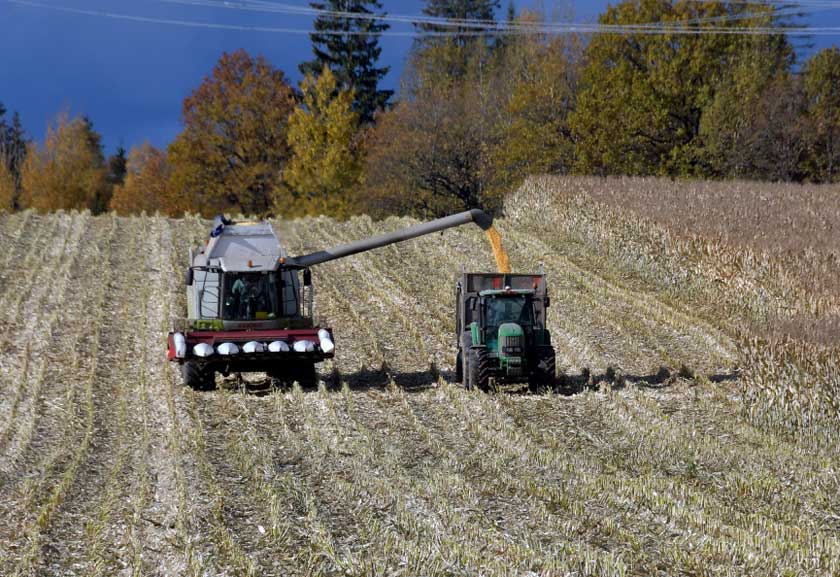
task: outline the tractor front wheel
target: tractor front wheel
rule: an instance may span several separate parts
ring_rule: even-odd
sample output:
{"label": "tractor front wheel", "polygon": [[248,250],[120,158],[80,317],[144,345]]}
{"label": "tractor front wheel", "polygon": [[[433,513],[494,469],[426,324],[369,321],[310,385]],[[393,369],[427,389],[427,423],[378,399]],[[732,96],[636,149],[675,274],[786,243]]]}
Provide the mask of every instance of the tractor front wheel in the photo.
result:
{"label": "tractor front wheel", "polygon": [[489,383],[492,371],[490,365],[490,360],[484,347],[471,347],[467,367],[469,385],[465,388],[469,389],[476,387],[480,390],[486,392],[489,388]]}
{"label": "tractor front wheel", "polygon": [[181,369],[184,385],[199,391],[209,391],[215,389],[215,371],[208,366],[194,361],[187,361],[182,364]]}

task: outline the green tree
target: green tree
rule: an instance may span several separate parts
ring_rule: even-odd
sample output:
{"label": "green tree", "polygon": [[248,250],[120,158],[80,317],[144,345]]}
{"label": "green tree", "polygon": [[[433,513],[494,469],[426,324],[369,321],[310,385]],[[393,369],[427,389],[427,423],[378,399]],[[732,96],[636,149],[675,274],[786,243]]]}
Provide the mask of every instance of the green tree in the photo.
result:
{"label": "green tree", "polygon": [[[512,38],[499,55],[497,66],[501,82],[495,86],[504,96],[498,115],[493,122],[497,136],[491,143],[488,162],[493,173],[492,185],[501,194],[509,191],[528,175],[542,173],[565,174],[573,169],[575,148],[568,119],[574,107],[577,88],[578,66],[581,42],[576,36],[559,36],[548,40],[531,35]],[[538,24],[544,19],[540,14],[525,13],[517,22]]]}
{"label": "green tree", "polygon": [[103,205],[110,196],[111,187],[107,178],[107,170],[99,142],[101,138],[94,130],[89,120],[85,118],[69,118],[68,113],[61,113],[49,128],[43,148],[31,143],[21,170],[21,206],[47,211],[66,209],[89,209],[96,213],[104,211],[108,205]]}
{"label": "green tree", "polygon": [[411,58],[413,67],[418,71],[422,80],[435,83],[456,81],[462,79],[469,73],[471,68],[483,66],[489,56],[493,35],[485,29],[495,24],[495,12],[499,5],[499,0],[427,0],[423,12],[427,17],[459,21],[452,23],[421,23],[415,25],[421,35],[416,40]]}
{"label": "green tree", "polygon": [[356,208],[351,201],[351,196],[358,183],[361,168],[355,142],[358,114],[353,107],[354,95],[352,91],[339,89],[337,77],[326,66],[318,78],[307,76],[302,83],[302,101],[289,118],[288,142],[292,155],[284,173],[286,188],[277,198],[276,213],[288,216],[296,216],[304,214],[327,214],[339,217],[346,217]]}
{"label": "green tree", "polygon": [[12,195],[12,207],[15,209],[19,208],[19,198],[21,183],[20,176],[21,170],[26,154],[28,143],[19,114],[15,112],[9,125],[5,119],[6,109],[0,103],[0,161],[5,167],[5,174],[11,177],[14,184],[14,191]]}
{"label": "green tree", "polygon": [[[354,91],[354,106],[362,123],[372,123],[376,111],[385,108],[394,91],[379,89],[379,83],[388,72],[390,67],[376,67],[381,51],[379,40],[381,33],[389,28],[388,24],[368,16],[384,16],[380,0],[330,0],[326,2],[309,2],[314,9],[332,11],[315,18],[314,32],[310,34],[315,59],[300,65],[301,74],[318,77],[326,65],[337,76],[339,89]],[[358,14],[362,17],[354,17],[349,15]],[[328,33],[337,31],[347,34]]]}
{"label": "green tree", "polygon": [[176,212],[197,211],[206,216],[228,211],[261,215],[270,209],[273,195],[280,183],[283,169],[289,157],[287,138],[288,117],[295,105],[295,96],[283,73],[272,66],[263,57],[253,58],[241,50],[230,54],[223,54],[213,71],[192,94],[185,99],[182,112],[184,129],[169,147],[167,155],[172,172],[171,187],[175,205],[170,208]]}
{"label": "green tree", "polygon": [[[773,77],[768,71],[782,72],[790,67],[794,52],[783,35],[684,34],[665,33],[661,34],[602,34],[595,36],[587,47],[581,79],[582,86],[571,122],[577,144],[577,169],[584,173],[698,175],[709,170],[703,158],[701,127],[704,112],[714,101],[717,91],[728,83],[746,81],[749,85],[739,89],[743,92],[754,91],[754,79]],[[777,23],[773,7],[737,3],[646,0],[627,0],[609,8],[598,20],[607,26],[660,22],[683,26],[685,22],[696,22],[701,28],[769,26]],[[733,76],[733,71],[746,59],[757,72]]]}
{"label": "green tree", "polygon": [[807,100],[807,116],[809,121],[811,153],[808,160],[808,171],[814,180],[832,182],[837,180],[840,173],[840,50],[835,46],[818,52],[807,61],[803,68],[804,87]]}
{"label": "green tree", "polygon": [[127,168],[127,152],[121,144],[118,148],[116,153],[108,158],[109,180],[113,186],[117,186],[123,184],[126,176]]}

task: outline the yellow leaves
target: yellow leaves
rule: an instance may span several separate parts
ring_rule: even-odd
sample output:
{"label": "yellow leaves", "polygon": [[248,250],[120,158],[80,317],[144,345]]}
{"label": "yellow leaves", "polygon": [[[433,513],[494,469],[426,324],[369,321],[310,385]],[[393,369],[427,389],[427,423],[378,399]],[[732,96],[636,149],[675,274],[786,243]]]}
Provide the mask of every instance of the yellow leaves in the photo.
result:
{"label": "yellow leaves", "polygon": [[131,149],[128,157],[127,172],[124,184],[116,186],[110,204],[110,209],[120,214],[137,214],[144,212],[151,214],[159,210],[173,215],[177,215],[168,182],[170,172],[164,153],[145,142],[141,147]]}
{"label": "yellow leaves", "polygon": [[269,211],[271,196],[280,185],[280,175],[289,155],[286,132],[289,115],[295,106],[294,94],[281,71],[273,67],[263,57],[253,58],[241,50],[231,54],[224,54],[209,77],[184,101],[183,112],[185,126],[183,131],[169,147],[168,154],[172,170],[171,185],[175,202],[171,209],[175,212],[199,211],[206,216],[223,211],[259,214]]}
{"label": "yellow leaves", "polygon": [[21,172],[22,187],[21,202],[23,206],[45,211],[64,209],[87,209],[98,211],[104,209],[104,203],[110,191],[105,164],[98,142],[99,138],[85,119],[77,117],[70,120],[67,113],[61,113],[50,127],[42,150],[35,143],[31,144]]}
{"label": "yellow leaves", "polygon": [[288,140],[291,156],[283,176],[287,188],[276,197],[276,209],[279,214],[289,216],[326,213],[334,216],[345,217],[351,214],[353,208],[350,196],[359,180],[361,171],[356,144],[356,134],[359,118],[353,107],[354,96],[352,91],[339,89],[337,79],[330,69],[325,67],[318,79],[308,75],[302,83],[302,102],[292,113],[289,119]]}
{"label": "yellow leaves", "polygon": [[14,204],[16,193],[15,181],[14,176],[8,168],[5,162],[0,159],[0,211],[7,211],[11,212],[14,208]]}

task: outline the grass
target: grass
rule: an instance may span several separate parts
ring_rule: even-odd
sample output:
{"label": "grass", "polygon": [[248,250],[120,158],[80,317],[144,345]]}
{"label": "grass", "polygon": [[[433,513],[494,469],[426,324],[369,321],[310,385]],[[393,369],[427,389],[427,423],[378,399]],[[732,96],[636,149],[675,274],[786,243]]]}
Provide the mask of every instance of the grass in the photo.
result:
{"label": "grass", "polygon": [[[10,248],[0,259],[22,267],[0,285],[5,341],[0,458],[0,573],[84,575],[652,575],[833,575],[840,572],[840,508],[836,427],[838,370],[834,345],[796,337],[770,338],[767,330],[787,309],[824,319],[834,313],[831,294],[809,302],[804,283],[781,272],[798,253],[743,245],[663,220],[644,222],[613,199],[580,193],[598,184],[547,180],[528,183],[510,201],[507,218],[497,222],[515,271],[528,271],[545,262],[552,299],[550,322],[566,387],[547,394],[467,392],[451,381],[454,367],[453,286],[462,263],[474,270],[493,270],[496,263],[480,229],[465,227],[319,266],[313,271],[317,311],[335,330],[338,357],[321,367],[319,388],[253,395],[225,380],[215,393],[195,393],[181,387],[177,367],[163,361],[164,334],[185,307],[181,276],[187,247],[203,238],[209,223],[197,219],[131,218],[22,214],[0,216],[0,237]],[[411,219],[372,220],[361,216],[342,223],[323,218],[275,223],[292,255],[410,225]],[[50,270],[22,268],[47,253]],[[801,271],[817,261],[804,258],[792,270]],[[668,184],[642,180],[644,190]]]}

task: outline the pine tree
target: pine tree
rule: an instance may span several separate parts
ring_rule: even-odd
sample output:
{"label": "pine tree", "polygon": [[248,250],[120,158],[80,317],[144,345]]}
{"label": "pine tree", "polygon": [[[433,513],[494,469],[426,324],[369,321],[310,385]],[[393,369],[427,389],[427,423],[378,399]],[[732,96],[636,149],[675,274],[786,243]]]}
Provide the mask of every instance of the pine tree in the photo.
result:
{"label": "pine tree", "polygon": [[109,181],[115,186],[124,184],[127,171],[127,152],[121,144],[116,153],[108,158],[109,173]]}
{"label": "pine tree", "polygon": [[441,80],[463,79],[470,69],[470,65],[476,61],[483,62],[488,51],[492,46],[492,33],[487,31],[487,26],[495,25],[495,13],[499,6],[499,0],[428,0],[423,12],[428,17],[464,21],[450,25],[424,23],[415,25],[422,35],[415,41],[414,52],[414,63],[416,68],[425,78],[434,82]]}
{"label": "pine tree", "polygon": [[11,125],[7,124],[5,118],[6,109],[0,103],[0,162],[5,168],[4,172],[6,180],[11,179],[14,191],[11,198],[14,210],[19,208],[18,203],[20,188],[20,171],[26,155],[27,142],[19,115],[16,111],[13,116]]}
{"label": "pine tree", "polygon": [[[315,32],[310,35],[315,59],[300,65],[301,74],[318,77],[325,66],[329,67],[337,77],[340,89],[351,90],[355,93],[354,107],[362,123],[372,123],[375,112],[387,106],[394,91],[379,89],[379,81],[389,72],[389,67],[377,67],[376,63],[380,55],[379,35],[390,26],[374,18],[356,18],[345,15],[349,13],[364,15],[383,15],[381,2],[377,0],[328,0],[328,2],[309,2],[313,8],[333,12],[317,16],[314,25]],[[326,34],[327,31],[348,32],[342,35]]]}
{"label": "pine tree", "polygon": [[[475,38],[475,34],[485,29],[486,24],[495,24],[495,12],[499,7],[499,0],[427,0],[427,5],[421,12],[430,17],[457,20],[473,20],[482,21],[482,25],[470,24],[465,22],[455,26],[425,23],[416,25],[421,32],[434,33],[451,32],[456,34],[451,41],[462,47],[470,44]],[[418,42],[425,43],[441,43],[440,39],[432,37],[422,37]]]}

